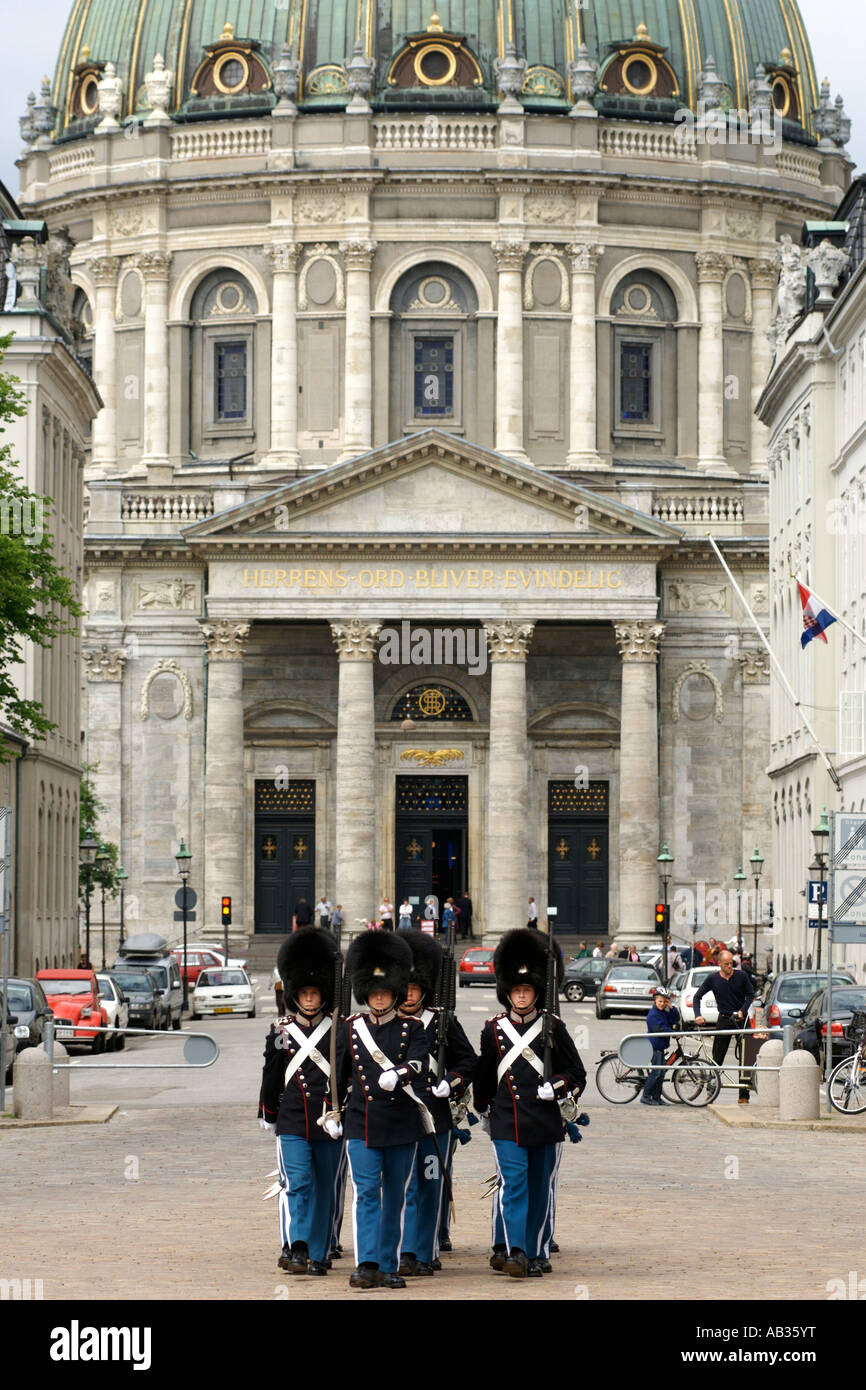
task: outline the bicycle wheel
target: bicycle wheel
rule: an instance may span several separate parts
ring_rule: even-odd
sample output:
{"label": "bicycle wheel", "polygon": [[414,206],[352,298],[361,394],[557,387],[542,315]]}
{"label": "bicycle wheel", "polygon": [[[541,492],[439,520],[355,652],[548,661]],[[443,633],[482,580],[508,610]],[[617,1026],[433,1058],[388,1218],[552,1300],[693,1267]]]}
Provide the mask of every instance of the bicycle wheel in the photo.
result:
{"label": "bicycle wheel", "polygon": [[597,1068],[595,1078],[597,1089],[604,1099],[613,1104],[626,1104],[633,1100],[641,1093],[645,1080],[645,1073],[639,1069],[628,1066],[613,1054],[602,1059]]}
{"label": "bicycle wheel", "polygon": [[721,1076],[715,1064],[689,1059],[685,1059],[674,1068],[674,1086],[677,1096],[684,1104],[695,1107],[703,1107],[712,1103],[717,1099],[721,1089]]}
{"label": "bicycle wheel", "polygon": [[676,1104],[680,1103],[680,1099],[676,1092],[675,1083],[675,1075],[676,1069],[684,1064],[681,1058],[670,1065],[664,1074],[661,1090],[661,1095],[663,1100],[670,1104]]}
{"label": "bicycle wheel", "polygon": [[858,1053],[853,1056],[845,1059],[836,1066],[831,1073],[828,1084],[828,1092],[831,1105],[838,1112],[844,1114],[860,1114],[866,1111],[866,1065],[862,1056]]}

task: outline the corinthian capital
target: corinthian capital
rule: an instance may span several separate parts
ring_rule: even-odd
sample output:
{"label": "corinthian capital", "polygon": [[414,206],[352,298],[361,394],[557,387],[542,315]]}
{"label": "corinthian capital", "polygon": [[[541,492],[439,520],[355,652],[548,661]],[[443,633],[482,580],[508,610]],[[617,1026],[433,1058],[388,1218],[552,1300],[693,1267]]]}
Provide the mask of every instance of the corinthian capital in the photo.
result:
{"label": "corinthian capital", "polygon": [[770,671],[769,660],[763,651],[751,651],[740,655],[737,659],[741,667],[743,682],[747,684],[765,684],[770,682]]}
{"label": "corinthian capital", "polygon": [[525,661],[534,629],[534,623],[515,623],[510,620],[495,620],[483,622],[487,638],[490,657],[492,661]]}
{"label": "corinthian capital", "polygon": [[114,287],[120,263],[120,257],[104,255],[92,258],[87,262],[87,266],[97,287]]}
{"label": "corinthian capital", "polygon": [[140,253],[139,266],[146,280],[160,280],[168,278],[172,257],[172,253],[160,250],[154,250]]}
{"label": "corinthian capital", "polygon": [[345,623],[337,622],[331,624],[331,633],[336,646],[339,661],[372,661],[376,653],[376,643],[382,624],[366,622],[359,619],[353,619]]}
{"label": "corinthian capital", "polygon": [[203,639],[206,645],[209,659],[233,661],[243,660],[244,646],[250,630],[250,623],[239,623],[229,619],[221,618],[214,623],[204,622],[200,624]]}
{"label": "corinthian capital", "polygon": [[665,624],[636,621],[631,623],[614,624],[615,636],[621,658],[625,662],[656,662],[660,640],[665,630]]}
{"label": "corinthian capital", "polygon": [[779,272],[779,264],[777,259],[754,258],[747,261],[752,285],[754,289],[774,289],[778,280]]}
{"label": "corinthian capital", "polygon": [[106,644],[102,644],[100,648],[88,651],[82,653],[88,680],[92,682],[122,682],[124,664],[127,658],[126,652],[122,649],[111,650]]}
{"label": "corinthian capital", "polygon": [[374,240],[359,238],[354,238],[340,242],[340,249],[343,254],[346,270],[357,270],[370,271],[377,244]]}
{"label": "corinthian capital", "polygon": [[279,242],[266,247],[265,251],[272,264],[274,271],[286,271],[291,272],[295,271],[301,247],[292,242]]}
{"label": "corinthian capital", "polygon": [[492,242],[492,249],[496,262],[498,271],[521,271],[529,248],[525,242],[507,240]]}
{"label": "corinthian capital", "polygon": [[599,261],[604,251],[603,246],[591,243],[573,243],[568,247],[571,257],[573,271],[580,272],[595,273]]}
{"label": "corinthian capital", "polygon": [[696,252],[695,259],[699,283],[710,282],[721,283],[730,265],[728,258],[719,252],[709,251]]}

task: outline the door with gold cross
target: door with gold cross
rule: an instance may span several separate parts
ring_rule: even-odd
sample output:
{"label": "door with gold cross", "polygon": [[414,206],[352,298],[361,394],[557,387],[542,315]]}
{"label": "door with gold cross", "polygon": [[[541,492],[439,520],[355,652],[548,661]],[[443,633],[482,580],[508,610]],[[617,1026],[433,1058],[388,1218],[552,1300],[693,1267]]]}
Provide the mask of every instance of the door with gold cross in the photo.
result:
{"label": "door with gold cross", "polygon": [[302,898],[306,899],[312,911],[317,899],[317,887],[315,880],[315,783],[298,780],[280,789],[271,782],[256,783],[255,854],[255,932],[286,935],[292,928],[292,920]]}
{"label": "door with gold cross", "polygon": [[555,933],[585,937],[605,935],[608,929],[609,837],[607,816],[598,813],[607,809],[607,784],[592,782],[588,788],[575,788],[571,782],[549,783],[548,820],[548,904],[557,909],[553,922]]}

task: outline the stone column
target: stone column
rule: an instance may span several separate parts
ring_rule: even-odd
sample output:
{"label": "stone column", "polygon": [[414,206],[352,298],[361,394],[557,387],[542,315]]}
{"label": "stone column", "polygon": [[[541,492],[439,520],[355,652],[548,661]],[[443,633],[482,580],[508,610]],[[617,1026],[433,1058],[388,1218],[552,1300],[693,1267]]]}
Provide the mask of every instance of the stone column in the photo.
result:
{"label": "stone column", "polygon": [[140,254],[139,263],[145,282],[143,422],[144,447],[142,462],[149,468],[168,468],[169,391],[168,324],[169,273],[172,253],[155,250]]}
{"label": "stone column", "polygon": [[499,241],[492,244],[498,271],[498,291],[496,357],[496,450],[525,462],[529,461],[524,451],[523,401],[524,397],[522,269],[528,246],[519,241]]}
{"label": "stone column", "polygon": [[331,632],[337,648],[339,667],[335,805],[336,855],[336,901],[341,902],[346,926],[353,933],[357,931],[359,920],[369,918],[378,905],[376,874],[375,731],[373,665],[381,624],[354,620],[331,623]]}
{"label": "stone column", "polygon": [[88,267],[96,286],[93,313],[94,334],[93,341],[93,376],[103,401],[103,407],[94,419],[92,434],[92,463],[108,472],[115,470],[117,453],[116,432],[116,359],[114,338],[116,281],[120,258],[104,255],[88,261]]}
{"label": "stone column", "polygon": [[766,477],[768,468],[767,458],[770,432],[768,426],[755,415],[756,406],[766,384],[772,364],[772,351],[767,333],[772,319],[773,299],[779,273],[777,262],[772,259],[753,259],[749,263],[752,292],[752,326],[751,393],[752,410],[751,427],[751,455],[750,474]]}
{"label": "stone column", "polygon": [[490,725],[489,730],[487,844],[487,878],[484,914],[487,932],[498,935],[525,924],[528,892],[527,868],[528,824],[527,718],[525,664],[534,625],[503,620],[484,621],[491,663]]}
{"label": "stone column", "polygon": [[[104,642],[100,647],[83,651],[82,655],[88,683],[87,700],[88,754],[91,762],[99,764],[95,779],[97,794],[103,806],[100,828],[103,838],[122,846],[122,743],[122,684],[126,653],[122,648],[113,648]],[[82,836],[89,827],[81,826]]]}
{"label": "stone column", "polygon": [[243,655],[251,624],[222,618],[212,622],[202,622],[201,629],[208,655],[206,764],[205,781],[204,902],[204,930],[221,931],[220,897],[227,894],[232,897],[232,930],[244,931],[244,861],[245,829],[248,817],[245,801],[243,713]]}
{"label": "stone column", "polygon": [[296,267],[300,248],[292,242],[281,242],[267,248],[273,267],[272,324],[271,419],[269,467],[295,466],[299,458],[297,441],[298,421],[297,299]]}
{"label": "stone column", "polygon": [[722,309],[722,283],[729,264],[720,253],[708,251],[699,253],[695,256],[699,287],[699,313],[700,317],[698,395],[698,420],[699,468],[708,471],[729,471],[724,455],[723,433],[724,421],[724,375]]}
{"label": "stone column", "polygon": [[597,396],[596,294],[595,274],[604,247],[586,243],[578,243],[570,247],[572,265],[570,357],[569,385],[570,395],[570,427],[567,463],[571,468],[599,467],[596,408]]}
{"label": "stone column", "polygon": [[659,820],[658,811],[658,718],[656,676],[658,649],[665,625],[661,623],[637,621],[613,625],[622,663],[620,770],[620,905],[619,939],[629,942],[653,937],[654,909],[658,887]]}
{"label": "stone column", "polygon": [[344,422],[342,459],[350,458],[369,450],[372,445],[372,346],[370,300],[370,274],[376,242],[362,238],[340,242],[340,248],[344,257],[346,286],[344,392]]}

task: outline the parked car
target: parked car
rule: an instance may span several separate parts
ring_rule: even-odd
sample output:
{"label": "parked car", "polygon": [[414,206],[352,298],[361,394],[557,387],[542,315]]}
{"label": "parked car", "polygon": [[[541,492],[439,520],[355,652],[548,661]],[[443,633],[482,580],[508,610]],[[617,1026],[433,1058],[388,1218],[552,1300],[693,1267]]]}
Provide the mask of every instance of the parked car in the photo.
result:
{"label": "parked car", "polygon": [[226,958],[223,952],[210,947],[198,946],[188,946],[185,959],[182,947],[175,948],[172,953],[176,957],[182,980],[185,976],[188,984],[195,984],[202,969],[210,967],[222,967],[246,969],[246,962],[240,959]]}
{"label": "parked car", "polygon": [[596,999],[596,1016],[601,1020],[619,1013],[647,1014],[652,1005],[654,988],[661,984],[661,977],[653,966],[621,961],[610,962],[597,990]]}
{"label": "parked car", "polygon": [[166,1020],[165,1026],[180,1030],[183,1006],[183,988],[178,961],[165,939],[159,935],[146,933],[129,937],[119,949],[118,959],[110,972],[116,974],[116,968],[131,964],[144,967],[152,973],[159,984],[163,997],[164,1016]]}
{"label": "parked car", "polygon": [[[717,972],[717,967],[713,965],[696,967],[676,975],[669,985],[674,1005],[678,1008],[683,1029],[694,1028],[695,1017],[693,1001],[699,989],[706,979]],[[718,1009],[712,992],[708,992],[701,1001],[701,1015],[708,1024],[715,1025],[718,1020]]]}
{"label": "parked car", "polygon": [[[798,1018],[796,1009],[791,1011],[797,1030],[794,1037],[794,1046],[810,1052],[823,1071],[824,1067],[827,1027],[826,1016],[826,989],[822,988],[814,994]],[[849,1056],[854,1049],[854,1044],[845,1036],[854,1011],[866,1009],[866,987],[846,986],[840,989],[833,987],[831,1029],[833,1065]]]}
{"label": "parked car", "polygon": [[107,1035],[107,1050],[124,1050],[126,1038],[125,1033],[118,1031],[129,1027],[129,1004],[121,987],[110,974],[97,973],[97,980],[99,984],[102,1004],[108,1016],[109,1026],[115,1030]]}
{"label": "parked car", "polygon": [[[763,1002],[766,1013],[766,1022],[771,1036],[780,1037],[783,1029],[787,1024],[795,1025],[812,996],[827,985],[827,972],[807,971],[789,971],[777,975],[771,982],[765,994]],[[856,986],[856,980],[846,972],[834,973],[834,991],[836,982]]]}
{"label": "parked car", "polygon": [[93,970],[66,969],[40,969],[35,978],[42,988],[55,1019],[55,1039],[65,1044],[89,1046],[95,1056],[105,1051],[106,1033],[95,1030],[107,1027],[107,1015],[101,1004],[99,987]]}
{"label": "parked car", "polygon": [[17,1015],[16,1040],[16,1053],[30,1046],[39,1046],[43,1043],[45,1021],[52,1017],[52,1011],[48,1004],[41,985],[34,979],[9,977],[8,983],[7,1006],[10,1012]]}
{"label": "parked car", "polygon": [[164,1000],[159,984],[148,969],[130,964],[123,967],[116,967],[111,972],[111,976],[123,993],[128,1005],[128,1027],[158,1030],[163,1022]]}
{"label": "parked car", "polygon": [[[187,942],[187,949],[213,952],[222,964],[232,968],[248,969],[247,959],[234,958],[226,954],[224,943],[212,941]],[[183,948],[178,946],[178,950]]]}
{"label": "parked car", "polygon": [[458,982],[461,987],[467,987],[477,983],[489,985],[495,984],[495,977],[493,967],[493,959],[494,953],[492,949],[474,947],[466,950],[460,960],[458,968]]}
{"label": "parked car", "polygon": [[192,1019],[198,1019],[207,1014],[228,1014],[243,1013],[251,1019],[256,1015],[255,997],[250,979],[245,970],[219,967],[210,967],[200,973],[193,995],[192,1004]]}
{"label": "parked car", "polygon": [[[13,1074],[13,1067],[17,1051],[19,1039],[16,1035],[18,1026],[18,1015],[11,1011],[6,1013],[6,1066],[4,1084],[11,1082]],[[2,992],[0,992],[0,1007],[2,1007]]]}
{"label": "parked car", "polygon": [[584,957],[579,959],[573,958],[566,963],[561,990],[567,1001],[577,1003],[588,997],[595,997],[598,987],[608,968],[609,961]]}

